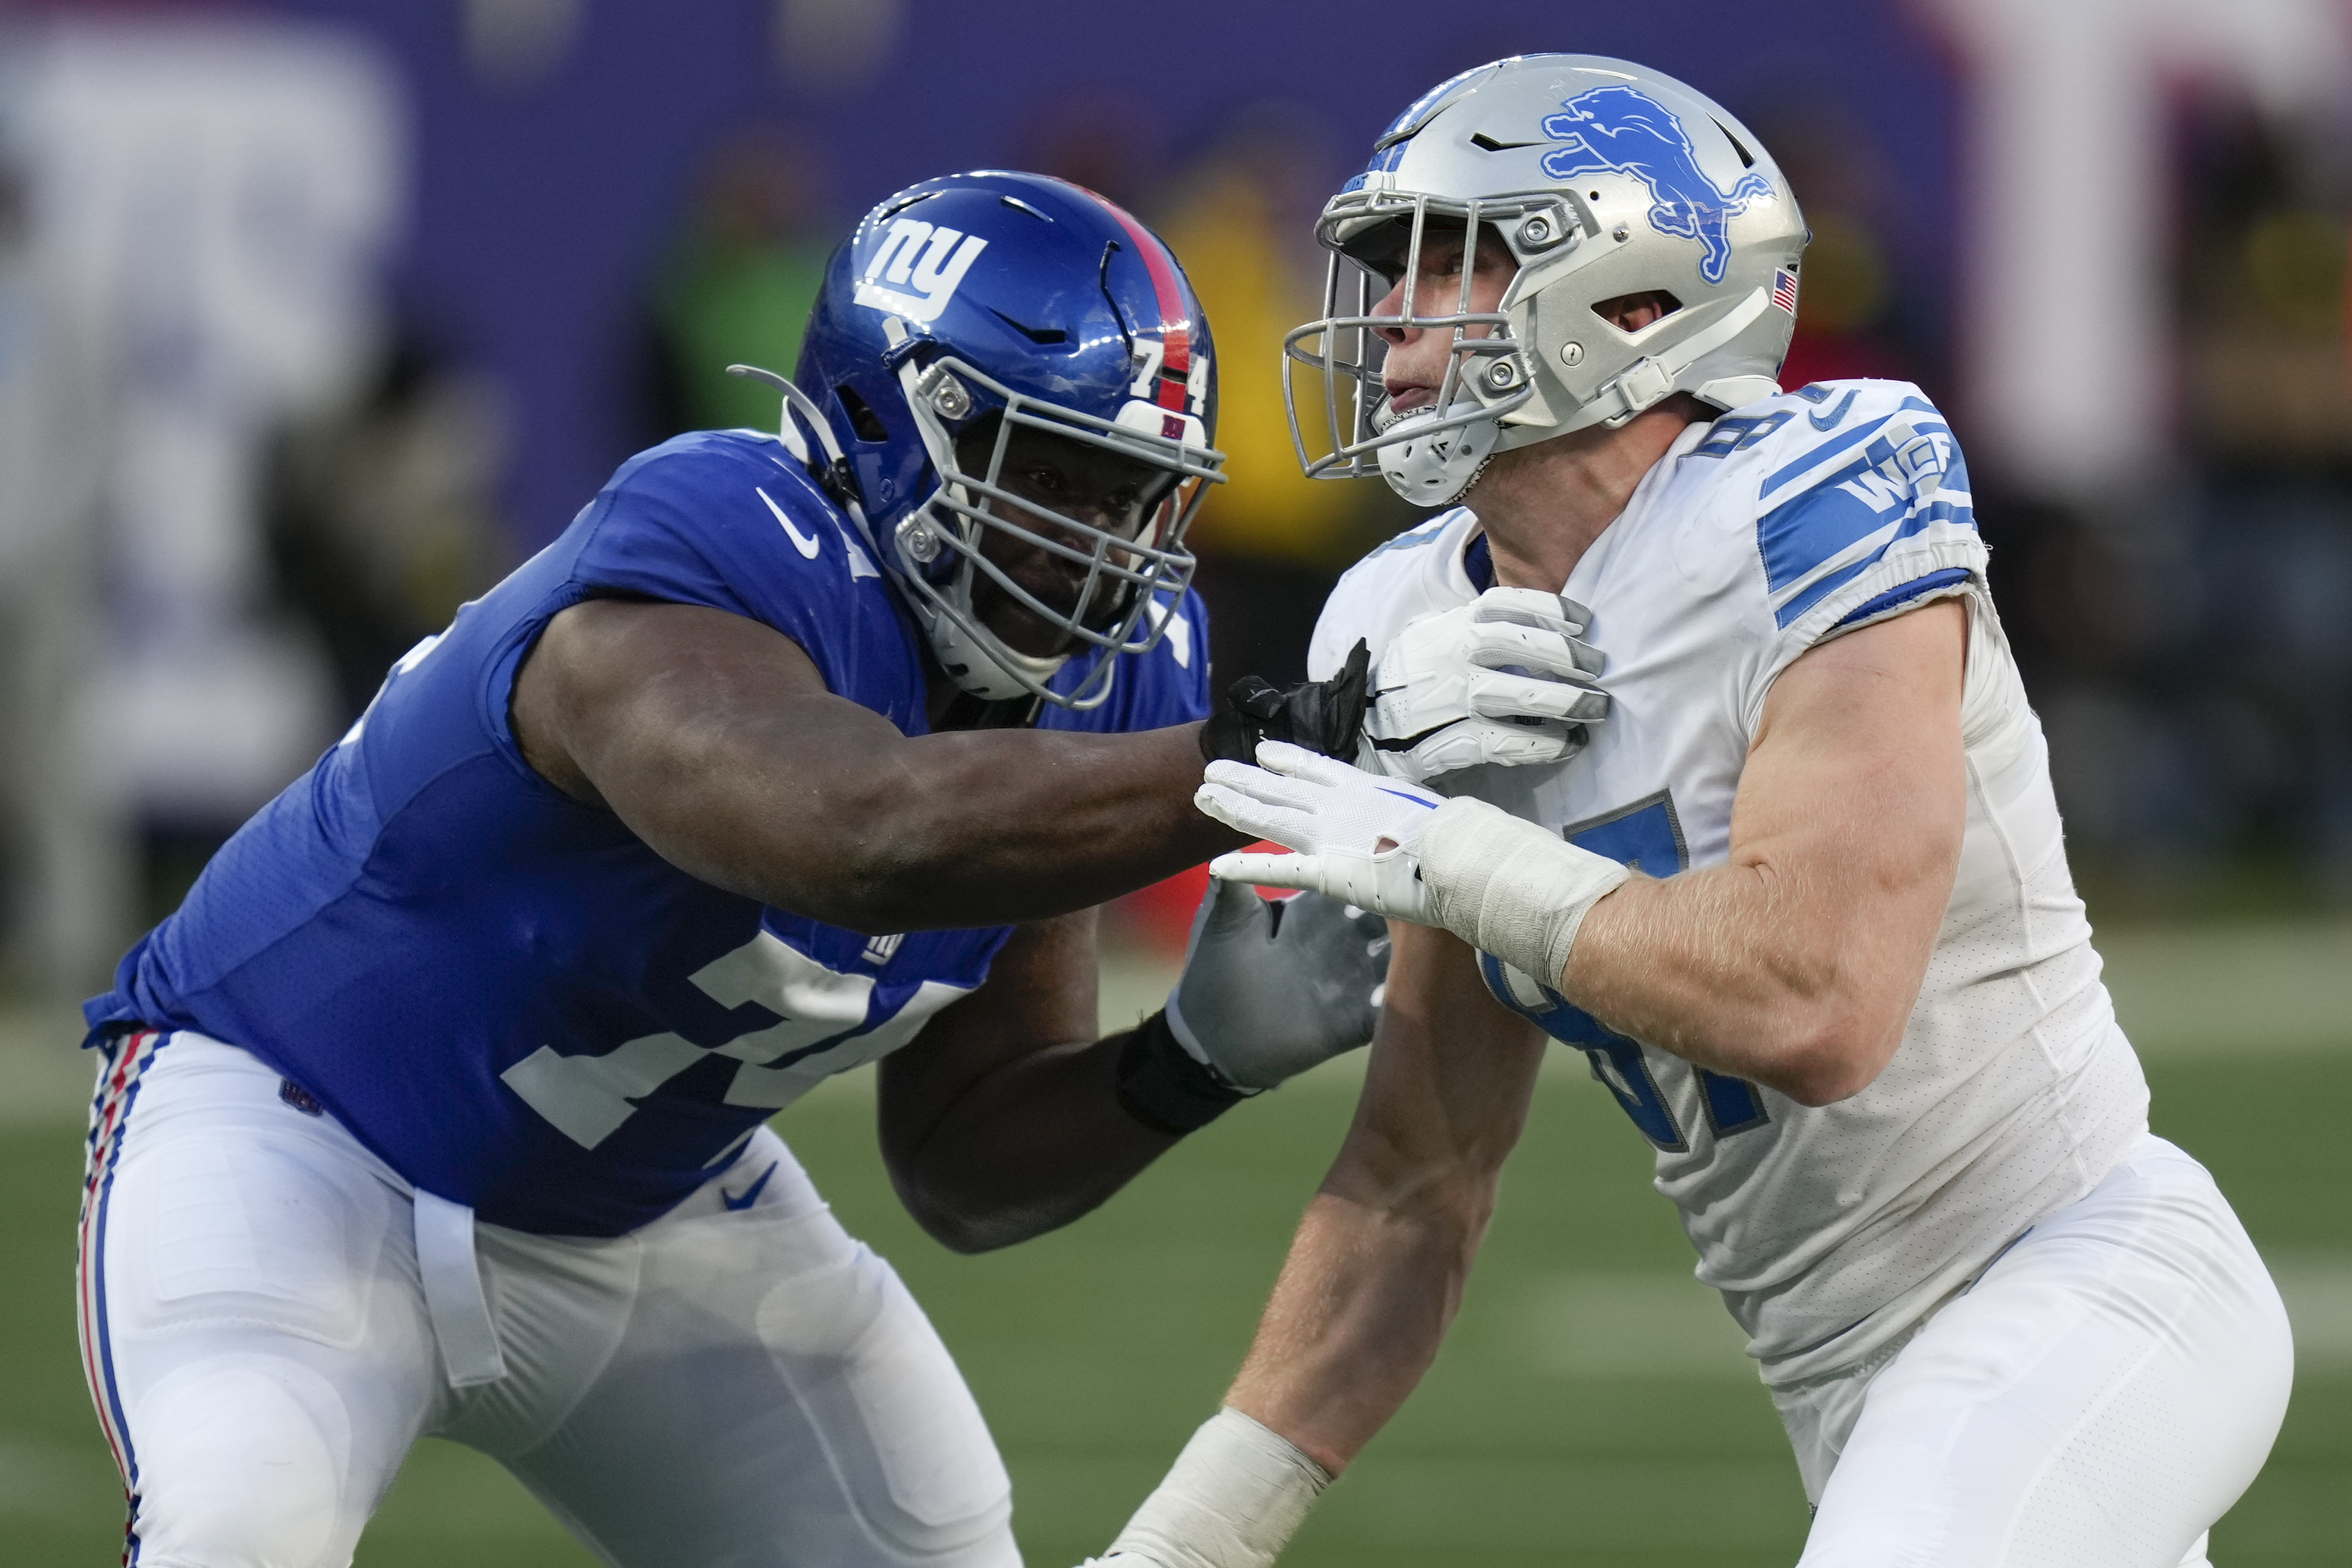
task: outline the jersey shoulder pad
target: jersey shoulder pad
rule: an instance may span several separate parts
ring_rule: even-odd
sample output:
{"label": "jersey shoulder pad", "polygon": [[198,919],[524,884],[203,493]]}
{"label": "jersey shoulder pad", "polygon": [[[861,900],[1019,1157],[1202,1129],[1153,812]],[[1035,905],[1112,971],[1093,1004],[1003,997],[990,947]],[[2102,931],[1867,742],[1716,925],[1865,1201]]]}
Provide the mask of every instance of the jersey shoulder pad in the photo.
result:
{"label": "jersey shoulder pad", "polygon": [[880,572],[845,516],[819,491],[780,441],[751,431],[706,431],[682,436],[634,458],[616,473],[601,496],[591,535],[583,544],[572,574],[587,584],[741,613],[798,637],[813,626],[839,621],[845,599],[863,578],[880,579]]}
{"label": "jersey shoulder pad", "polygon": [[[1983,547],[1977,532],[1965,461],[1948,423],[1917,386],[1897,381],[1850,381],[1814,384],[1718,419],[1688,458],[1725,463],[1725,484],[1754,491],[1754,541],[1774,622],[1783,631],[1810,621],[1822,607],[1843,602],[1852,584],[1885,580],[1894,587],[1914,565],[1922,574],[1981,572]],[[1843,624],[1831,617],[1817,631]]]}
{"label": "jersey shoulder pad", "polygon": [[1358,638],[1369,641],[1376,659],[1387,641],[1408,622],[1423,615],[1472,600],[1478,595],[1463,564],[1463,552],[1478,526],[1475,515],[1465,509],[1454,509],[1405,531],[1377,547],[1344,574],[1327,599],[1309,646],[1309,679],[1325,679],[1337,672]]}

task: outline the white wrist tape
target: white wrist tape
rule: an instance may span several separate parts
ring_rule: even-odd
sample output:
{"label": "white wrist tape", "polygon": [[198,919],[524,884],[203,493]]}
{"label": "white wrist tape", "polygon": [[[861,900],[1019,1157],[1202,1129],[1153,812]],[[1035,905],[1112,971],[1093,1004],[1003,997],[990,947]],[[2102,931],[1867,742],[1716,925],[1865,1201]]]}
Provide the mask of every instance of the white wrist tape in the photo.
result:
{"label": "white wrist tape", "polygon": [[1450,799],[1433,813],[1419,842],[1419,865],[1432,911],[1444,927],[1470,944],[1550,986],[1557,988],[1579,930],[1593,904],[1629,879],[1630,872],[1616,861],[1565,842],[1558,834],[1478,800],[1464,796]]}
{"label": "white wrist tape", "polygon": [[1197,1429],[1160,1485],[1133,1515],[1107,1554],[1132,1553],[1165,1568],[1269,1568],[1331,1478],[1319,1465],[1278,1434],[1228,1406]]}

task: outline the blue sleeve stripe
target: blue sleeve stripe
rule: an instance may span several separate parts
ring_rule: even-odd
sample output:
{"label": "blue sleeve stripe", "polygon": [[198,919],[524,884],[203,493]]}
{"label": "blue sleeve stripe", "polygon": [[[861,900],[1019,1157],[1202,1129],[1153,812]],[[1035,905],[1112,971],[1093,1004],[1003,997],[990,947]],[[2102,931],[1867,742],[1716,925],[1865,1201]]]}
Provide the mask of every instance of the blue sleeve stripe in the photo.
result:
{"label": "blue sleeve stripe", "polygon": [[1930,514],[1933,509],[1925,509],[1906,514],[1860,540],[1817,569],[1817,575],[1795,587],[1775,608],[1776,625],[1784,629],[1829,593],[1851,580],[1863,570],[1877,563],[1895,542],[1924,531],[1937,519]]}
{"label": "blue sleeve stripe", "polygon": [[1880,551],[1823,575],[1806,586],[1775,611],[1776,626],[1784,630],[1828,594],[1842,586],[1876,563],[1884,550]]}
{"label": "blue sleeve stripe", "polygon": [[[1809,489],[1759,520],[1758,542],[1770,593],[1790,591],[1814,573],[1909,513],[1909,497],[1888,487],[1887,503],[1876,508],[1838,488],[1834,481]],[[1866,465],[1856,464],[1853,473],[1864,472]]]}
{"label": "blue sleeve stripe", "polygon": [[1890,414],[1817,446],[1768,477],[1759,491],[1759,497],[1768,496],[1801,474],[1830,458],[1867,439],[1895,416]]}
{"label": "blue sleeve stripe", "polygon": [[1853,610],[1835,624],[1842,626],[1869,618],[1939,588],[1964,582],[1973,574],[1968,568],[1952,567],[1933,572],[1873,597]]}

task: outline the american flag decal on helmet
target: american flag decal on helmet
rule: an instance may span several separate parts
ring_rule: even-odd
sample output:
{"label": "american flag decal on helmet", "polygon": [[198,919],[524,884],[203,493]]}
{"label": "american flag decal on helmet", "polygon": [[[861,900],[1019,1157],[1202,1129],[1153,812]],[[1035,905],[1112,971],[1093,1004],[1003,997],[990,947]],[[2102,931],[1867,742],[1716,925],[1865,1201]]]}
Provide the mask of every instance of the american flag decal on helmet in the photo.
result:
{"label": "american flag decal on helmet", "polygon": [[1798,288],[1796,277],[1787,269],[1775,269],[1771,303],[1790,313],[1795,314]]}

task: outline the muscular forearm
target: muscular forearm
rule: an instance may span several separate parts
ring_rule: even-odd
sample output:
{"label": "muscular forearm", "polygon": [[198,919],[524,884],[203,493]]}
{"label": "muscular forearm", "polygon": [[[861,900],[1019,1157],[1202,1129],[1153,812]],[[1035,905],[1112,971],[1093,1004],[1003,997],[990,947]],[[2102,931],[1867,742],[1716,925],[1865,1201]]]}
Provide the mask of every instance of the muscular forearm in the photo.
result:
{"label": "muscular forearm", "polygon": [[821,917],[857,929],[904,931],[1034,920],[1097,905],[1232,847],[1235,836],[1192,808],[1189,797],[1201,768],[1194,725],[1137,735],[1100,736],[1013,731],[936,736],[906,742],[889,767],[845,783],[832,819],[843,832],[840,859],[814,861],[796,852],[795,834],[772,847],[773,880]]}
{"label": "muscular forearm", "polygon": [[1278,1433],[1336,1474],[1396,1410],[1426,1370],[1454,1314],[1496,1198],[1501,1167],[1518,1135],[1544,1047],[1544,1038],[1487,998],[1469,949],[1440,932],[1396,925],[1387,997],[1356,1119],[1299,1231],[1229,1403]]}
{"label": "muscular forearm", "polygon": [[[1051,1047],[1008,1062],[973,1083],[912,1147],[890,1163],[894,1184],[908,1209],[937,1240],[959,1252],[974,1253],[1008,1246],[1065,1226],[1098,1206],[1178,1140],[1146,1127],[1117,1103],[1116,1066],[1129,1036],[1122,1034],[1091,1044]],[[889,1116],[892,1086],[885,1080],[885,1116]]]}
{"label": "muscular forearm", "polygon": [[697,606],[595,599],[557,616],[517,676],[509,713],[525,761],[554,787],[588,805],[606,807],[665,858],[703,880],[809,917],[871,933],[1018,922],[1089,907],[1235,846],[1236,837],[1191,807],[1201,768],[1197,724],[1128,735],[1010,729],[908,737],[885,715],[833,695],[804,652],[772,629],[742,617]]}
{"label": "muscular forearm", "polygon": [[1492,1175],[1453,1189],[1427,1192],[1402,1206],[1328,1183],[1307,1211],[1246,1361],[1225,1402],[1287,1438],[1333,1475],[1344,1468],[1397,1410],[1427,1370],[1455,1312],[1494,1200]]}
{"label": "muscular forearm", "polygon": [[1835,919],[1838,906],[1798,886],[1795,873],[1773,866],[1732,864],[1689,872],[1664,881],[1637,878],[1593,906],[1558,985],[1563,994],[1613,1028],[1714,1070],[1765,1083],[1809,1104],[1842,1098],[1867,1082],[1899,1041],[1927,955],[1904,922]]}
{"label": "muscular forearm", "polygon": [[708,739],[708,764],[681,769],[657,787],[621,791],[611,802],[626,822],[676,863],[702,879],[809,917],[875,933],[1038,920],[1101,903],[1233,847],[1237,837],[1191,807],[1201,766],[1194,725],[1125,736],[1009,731],[903,738],[859,736],[860,747],[821,774],[797,771],[798,788],[781,784],[770,758],[830,743],[817,725],[746,724]]}

